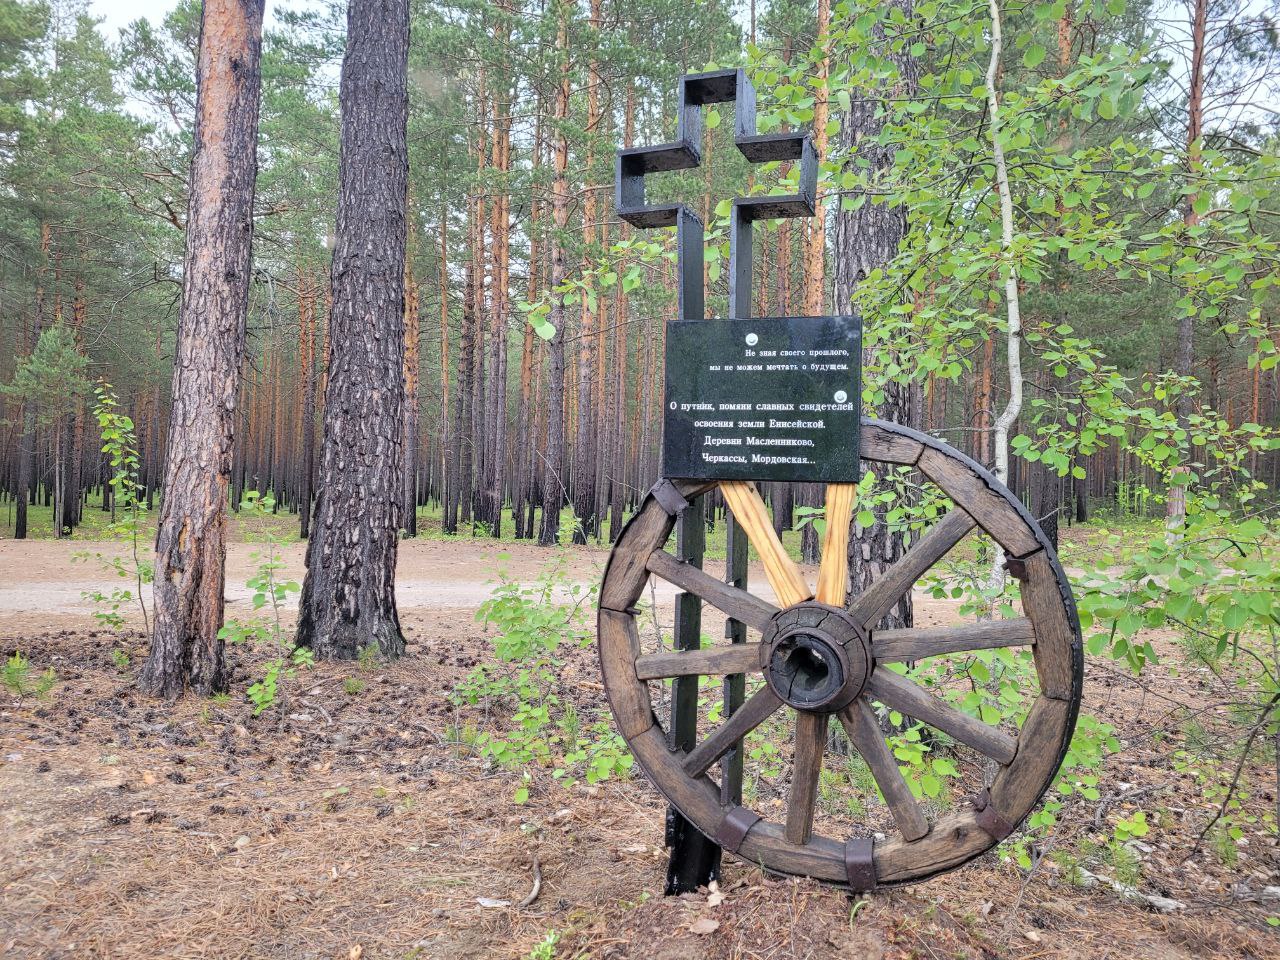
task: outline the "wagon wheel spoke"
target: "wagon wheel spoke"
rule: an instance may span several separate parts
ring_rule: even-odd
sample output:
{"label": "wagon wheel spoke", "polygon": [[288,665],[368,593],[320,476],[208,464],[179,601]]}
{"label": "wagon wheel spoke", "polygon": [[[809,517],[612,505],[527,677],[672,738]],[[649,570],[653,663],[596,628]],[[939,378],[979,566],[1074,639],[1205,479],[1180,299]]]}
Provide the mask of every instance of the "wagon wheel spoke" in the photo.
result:
{"label": "wagon wheel spoke", "polygon": [[865,761],[881,791],[898,828],[907,841],[914,841],[926,835],[930,828],[926,818],[915,800],[881,731],[872,708],[865,698],[860,697],[839,713],[839,718],[852,744]]}
{"label": "wagon wheel spoke", "polygon": [[762,560],[767,578],[775,593],[781,606],[791,606],[809,599],[813,596],[798,566],[786,552],[770,521],[765,505],[753,484],[741,481],[723,481],[720,485],[721,491],[733,514]]}
{"label": "wagon wheel spoke", "polygon": [[725,583],[710,575],[693,565],[679,560],[659,548],[651,554],[646,563],[647,569],[664,580],[710,603],[731,617],[761,631],[767,627],[771,618],[779,611],[776,607],[744,590]]}
{"label": "wagon wheel spoke", "polygon": [[843,607],[847,589],[848,567],[848,543],[856,485],[844,483],[827,484],[825,519],[826,525],[815,599],[820,602]]}
{"label": "wagon wheel spoke", "polygon": [[828,723],[828,715],[804,711],[799,711],[796,718],[794,763],[789,796],[784,836],[788,842],[799,845],[807,843],[811,836]]}
{"label": "wagon wheel spoke", "polygon": [[957,626],[873,631],[872,637],[872,653],[877,662],[909,662],[932,656],[981,650],[1035,644],[1035,635],[1031,621],[1024,617],[1003,620],[995,620]]}
{"label": "wagon wheel spoke", "polygon": [[697,675],[702,676],[717,676],[761,671],[760,644],[749,644],[743,643],[695,650],[669,651],[639,656],[635,661],[636,673],[639,680],[648,680]]}
{"label": "wagon wheel spoke", "polygon": [[875,670],[867,686],[872,696],[891,708],[940,730],[1002,764],[1011,764],[1016,752],[1016,741],[1006,733],[958,710],[934,697],[918,685],[897,674],[887,670]]}
{"label": "wagon wheel spoke", "polygon": [[765,721],[784,704],[766,685],[756,692],[709,736],[687,755],[683,763],[684,773],[694,777],[701,775],[751,731]]}
{"label": "wagon wheel spoke", "polygon": [[953,510],[937,523],[865,591],[856,598],[850,607],[850,612],[869,629],[873,629],[911,588],[918,579],[973,529],[975,520],[959,508]]}

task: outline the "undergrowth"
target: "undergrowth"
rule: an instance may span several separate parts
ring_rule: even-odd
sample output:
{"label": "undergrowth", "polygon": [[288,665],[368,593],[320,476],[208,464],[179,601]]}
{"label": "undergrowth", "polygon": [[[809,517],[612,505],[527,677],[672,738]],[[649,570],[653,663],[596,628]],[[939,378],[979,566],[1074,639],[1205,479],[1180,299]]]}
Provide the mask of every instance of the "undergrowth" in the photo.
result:
{"label": "undergrowth", "polygon": [[[454,742],[472,740],[480,754],[504,769],[520,770],[533,766],[551,769],[553,777],[569,788],[581,779],[590,784],[629,773],[634,761],[625,743],[603,712],[582,713],[563,680],[566,648],[589,646],[594,638],[587,615],[599,588],[573,582],[567,572],[568,554],[562,551],[532,584],[522,584],[503,570],[493,591],[477,612],[476,620],[492,632],[493,659],[474,668],[452,693],[455,704],[481,705],[495,729],[468,733],[465,726],[453,729]],[[528,800],[528,776],[513,795],[518,804]]]}

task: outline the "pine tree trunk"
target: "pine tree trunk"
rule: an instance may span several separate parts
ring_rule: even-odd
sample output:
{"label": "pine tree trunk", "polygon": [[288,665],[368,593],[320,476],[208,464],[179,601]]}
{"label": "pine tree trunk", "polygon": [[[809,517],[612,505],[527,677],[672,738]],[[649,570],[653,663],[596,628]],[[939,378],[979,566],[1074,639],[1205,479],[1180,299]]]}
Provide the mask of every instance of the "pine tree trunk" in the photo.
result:
{"label": "pine tree trunk", "polygon": [[[467,441],[470,448],[471,470],[466,492],[465,516],[468,521],[485,522],[482,493],[484,488],[487,432],[486,373],[486,319],[488,306],[490,246],[486,241],[488,218],[487,194],[480,188],[474,199],[474,215],[470,238],[473,291],[472,304],[472,366],[470,377],[471,394],[468,405],[470,420],[467,429]],[[477,180],[482,184],[488,165],[489,151],[486,126],[488,113],[485,70],[481,65],[477,103],[479,113],[477,137]]]}
{"label": "pine tree trunk", "polygon": [[413,280],[411,262],[406,262],[404,358],[403,372],[405,394],[404,401],[404,414],[403,514],[402,527],[408,537],[417,536],[417,461],[419,422],[418,398],[420,357],[419,350],[419,294],[417,286]]}
{"label": "pine tree trunk", "polygon": [[[615,543],[623,527],[629,476],[627,439],[625,430],[626,418],[628,335],[630,302],[619,270],[615,297],[616,307],[613,344],[613,403],[612,444],[610,456],[609,542]],[[629,86],[624,107],[623,130],[623,148],[629,148],[633,145],[635,105],[636,99],[634,87]],[[624,241],[630,238],[630,228],[623,222],[620,239]]]}
{"label": "pine tree trunk", "polygon": [[[33,399],[22,404],[22,427],[19,437],[18,464],[15,512],[15,539],[26,539],[28,532],[28,509],[35,495],[34,485],[36,454],[36,404]],[[34,303],[34,319],[30,337],[26,346],[28,355],[34,351],[44,328],[44,279],[51,240],[51,230],[48,222],[41,222],[40,258],[36,273],[36,283]]]}
{"label": "pine tree trunk", "polygon": [[452,441],[450,397],[450,356],[448,278],[448,209],[442,205],[440,210],[439,237],[440,368],[441,402],[439,446],[441,459],[441,486],[440,499],[442,515],[442,529],[449,531],[456,526],[456,514],[454,506],[456,497],[456,463]]}
{"label": "pine tree trunk", "polygon": [[[598,454],[597,422],[599,413],[593,404],[600,302],[583,297],[581,303],[581,328],[578,342],[576,400],[576,424],[573,454],[572,489],[575,520],[573,539],[574,544],[585,544],[596,528],[596,458]],[[590,179],[595,156],[595,145],[601,115],[599,99],[601,82],[599,64],[594,54],[588,65],[586,129],[586,154],[583,166],[587,181],[583,204],[582,229],[582,247],[585,258],[596,256],[598,223],[597,192],[591,188]],[[602,0],[590,0],[590,27],[593,34],[599,36]]]}
{"label": "pine tree trunk", "polygon": [[551,265],[549,283],[554,294],[549,319],[555,331],[550,343],[551,361],[549,375],[547,439],[542,494],[543,517],[538,542],[545,546],[558,543],[560,513],[564,492],[562,481],[565,463],[565,329],[566,313],[563,293],[557,292],[568,274],[563,237],[568,224],[569,202],[567,175],[569,150],[566,128],[570,91],[568,32],[568,0],[556,0],[558,21],[556,52],[561,74],[555,98],[556,140],[552,196],[553,232],[551,246]]}
{"label": "pine tree trunk", "polygon": [[375,646],[384,657],[398,657],[405,649],[395,599],[394,580],[402,509],[404,320],[407,175],[407,55],[409,39],[409,0],[352,0],[348,8],[348,32],[340,85],[341,123],[338,213],[332,273],[331,358],[326,395],[319,492],[300,606],[297,640],[325,659],[354,659],[366,647]]}
{"label": "pine tree trunk", "polygon": [[303,400],[300,426],[302,433],[299,477],[298,508],[300,539],[305,540],[309,539],[315,462],[315,407],[318,364],[316,354],[315,332],[317,307],[315,293],[309,274],[300,273],[300,297],[303,310],[302,353],[304,359],[302,371]]}
{"label": "pine tree trunk", "polygon": [[[507,461],[507,324],[509,297],[509,247],[510,227],[507,173],[510,166],[510,135],[511,131],[510,92],[506,83],[495,87],[493,104],[492,166],[502,183],[493,199],[491,217],[491,292],[489,336],[489,377],[486,398],[486,452],[482,491],[483,517],[492,537],[501,537]],[[509,20],[503,19],[506,26],[499,34],[505,43],[510,34]]]}
{"label": "pine tree trunk", "polygon": [[[808,315],[815,316],[824,313],[825,257],[826,239],[824,206],[819,195],[815,205],[815,217],[809,221],[809,231],[806,237],[804,261],[805,273],[805,310]],[[822,91],[827,86],[830,58],[827,50],[831,0],[818,0],[816,29],[817,43],[822,45],[823,53],[816,66],[814,81]],[[828,145],[827,125],[828,117],[828,97],[823,95],[817,97],[814,107],[813,138],[818,157],[825,159]]]}
{"label": "pine tree trunk", "polygon": [[[513,508],[514,533],[518,540],[533,537],[532,525],[526,521],[526,508],[534,499],[533,474],[533,460],[529,452],[532,445],[531,429],[533,372],[535,349],[533,325],[525,321],[523,328],[520,374],[520,389],[517,408]],[[540,257],[538,225],[541,221],[542,208],[536,197],[532,202],[529,231],[529,253],[526,301],[530,303],[536,302],[540,285]],[[535,181],[541,173],[541,116],[535,125],[533,168]]]}
{"label": "pine tree trunk", "polygon": [[198,61],[195,139],[191,168],[183,294],[174,367],[172,411],[165,468],[165,493],[158,525],[154,573],[155,615],[151,649],[138,683],[146,693],[169,698],[180,696],[186,687],[204,695],[227,689],[228,680],[223,641],[219,636],[224,610],[226,512],[250,282],[258,119],[261,81],[260,60],[264,0],[205,0]]}
{"label": "pine tree trunk", "polygon": [[472,479],[472,437],[470,421],[474,340],[473,335],[475,307],[474,263],[469,263],[466,268],[462,309],[458,372],[458,390],[455,425],[453,432],[453,458],[456,465],[456,503],[451,506],[445,519],[444,529],[446,533],[456,534],[459,522],[470,521],[470,503]]}
{"label": "pine tree trunk", "polygon": [[[84,433],[86,409],[83,396],[76,396],[67,443],[67,459],[66,488],[64,494],[61,528],[70,533],[79,522],[82,497],[82,480]],[[84,354],[83,333],[86,311],[83,276],[77,275],[74,281],[74,296],[72,310],[72,332],[77,353]]]}
{"label": "pine tree trunk", "polygon": [[[1193,45],[1188,95],[1186,140],[1188,181],[1184,205],[1183,222],[1189,229],[1198,226],[1201,218],[1194,208],[1198,198],[1197,179],[1201,173],[1201,138],[1202,132],[1208,0],[1193,0],[1191,33]],[[1174,369],[1179,376],[1188,378],[1193,374],[1195,353],[1194,334],[1194,314],[1185,310],[1178,327]],[[1166,521],[1171,537],[1176,536],[1184,525],[1186,513],[1186,487],[1174,482],[1169,488]],[[1191,395],[1184,389],[1175,401],[1175,411],[1180,427],[1185,428],[1187,419],[1191,412]],[[1182,465],[1174,471],[1183,475],[1189,467]]]}
{"label": "pine tree trunk", "polygon": [[[874,270],[887,264],[896,254],[906,230],[905,212],[900,208],[866,202],[858,210],[840,210],[836,217],[835,308],[838,313],[851,313],[855,311],[854,294],[858,284]],[[854,597],[904,554],[903,534],[889,531],[883,506],[874,511],[876,522],[867,530],[856,524],[849,542],[849,567]],[[860,160],[873,178],[889,169],[893,161],[891,152],[877,143],[885,121],[878,114],[879,104],[869,96],[855,98],[841,128],[841,148]],[[865,413],[908,426],[918,426],[921,414],[908,386],[888,382],[885,386],[885,403],[879,408]],[[899,52],[891,49],[882,52],[899,70],[899,86],[888,95],[899,98],[914,96],[918,81],[917,65],[904,46]],[[880,626],[888,628],[912,626],[913,611],[909,590]],[[906,23],[913,18],[913,0],[886,0],[904,14]],[[864,364],[873,358],[864,353]]]}

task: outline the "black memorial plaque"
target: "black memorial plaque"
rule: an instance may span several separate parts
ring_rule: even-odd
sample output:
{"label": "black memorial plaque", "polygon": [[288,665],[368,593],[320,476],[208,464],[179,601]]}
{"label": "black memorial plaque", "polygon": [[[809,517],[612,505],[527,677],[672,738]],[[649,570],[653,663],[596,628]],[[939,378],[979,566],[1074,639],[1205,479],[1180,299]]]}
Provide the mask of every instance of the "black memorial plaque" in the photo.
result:
{"label": "black memorial plaque", "polygon": [[671,321],[667,324],[662,475],[670,478],[807,482],[857,482],[859,475],[861,323],[857,317],[814,317]]}

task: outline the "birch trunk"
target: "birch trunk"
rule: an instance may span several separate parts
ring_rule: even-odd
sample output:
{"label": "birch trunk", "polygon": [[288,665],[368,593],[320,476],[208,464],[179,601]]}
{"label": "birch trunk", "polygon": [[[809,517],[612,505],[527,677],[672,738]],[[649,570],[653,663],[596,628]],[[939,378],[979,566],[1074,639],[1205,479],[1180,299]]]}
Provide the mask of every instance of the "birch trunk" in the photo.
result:
{"label": "birch trunk", "polygon": [[[1010,258],[1015,237],[1012,199],[1004,150],[1001,142],[1000,107],[997,85],[1003,38],[998,0],[989,0],[992,46],[986,77],[989,127],[1000,214],[1006,313],[1006,359],[1009,382],[1009,399],[995,420],[993,430],[993,472],[999,481],[1007,485],[1009,481],[1009,433],[1020,413],[1023,401],[1023,374],[1021,364],[1022,329],[1019,292],[1016,271]],[[1002,556],[997,555],[989,583],[993,593],[1004,588],[1005,574]]]}

